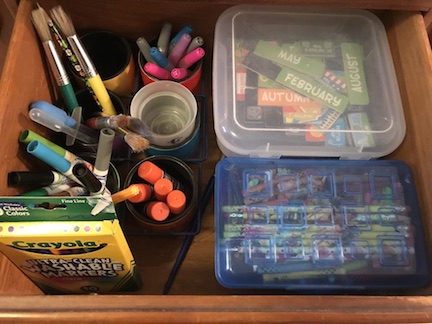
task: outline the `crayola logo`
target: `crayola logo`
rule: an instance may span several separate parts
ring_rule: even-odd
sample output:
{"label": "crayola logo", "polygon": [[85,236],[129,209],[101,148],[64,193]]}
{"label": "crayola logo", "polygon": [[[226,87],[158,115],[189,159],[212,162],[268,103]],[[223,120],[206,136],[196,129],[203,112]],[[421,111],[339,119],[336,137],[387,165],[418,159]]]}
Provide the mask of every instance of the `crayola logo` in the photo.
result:
{"label": "crayola logo", "polygon": [[80,240],[74,240],[76,241],[66,242],[32,242],[18,241],[14,241],[12,242],[12,246],[20,249],[26,250],[24,249],[32,249],[40,247],[40,248],[59,249],[64,247],[68,248],[87,247],[98,247],[97,243],[93,241],[89,241],[83,242]]}

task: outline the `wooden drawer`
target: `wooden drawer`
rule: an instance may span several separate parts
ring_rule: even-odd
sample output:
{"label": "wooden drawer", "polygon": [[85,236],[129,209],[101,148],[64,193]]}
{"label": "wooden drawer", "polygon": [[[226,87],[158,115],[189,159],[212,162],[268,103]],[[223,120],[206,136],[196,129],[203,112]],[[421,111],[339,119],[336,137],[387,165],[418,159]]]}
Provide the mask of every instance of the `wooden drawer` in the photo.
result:
{"label": "wooden drawer", "polygon": [[[213,205],[211,200],[205,212],[200,232],[196,237],[168,295],[162,295],[162,291],[182,242],[182,237],[164,237],[132,236],[128,238],[142,275],[144,283],[141,290],[130,294],[110,296],[46,296],[5,257],[0,254],[0,319],[28,319],[35,322],[58,319],[85,322],[128,320],[130,322],[231,322],[345,322],[349,321],[364,322],[428,322],[432,316],[432,284],[423,290],[410,291],[402,295],[384,292],[376,297],[366,292],[348,296],[307,296],[275,291],[232,290],[221,287],[214,277],[214,255]],[[432,69],[430,45],[421,11],[428,10],[432,5],[431,1],[365,1],[350,2],[350,6],[375,10],[386,26],[394,60],[403,103],[407,127],[407,135],[401,146],[387,158],[403,160],[413,168],[424,225],[427,230],[427,240],[432,254],[432,200],[429,193],[429,187],[432,176],[432,151],[429,144],[432,121]],[[221,154],[217,147],[212,125],[211,88],[211,53],[214,28],[217,17],[230,6],[241,3],[258,3],[262,1],[184,0],[63,1],[39,0],[40,4],[47,10],[60,2],[71,16],[78,31],[92,28],[111,29],[133,40],[140,36],[151,37],[157,34],[163,21],[171,21],[176,29],[187,23],[191,23],[206,41],[205,79],[207,92],[209,119],[209,156],[203,165],[203,183],[209,179]],[[29,0],[21,0],[0,83],[0,131],[1,135],[0,156],[3,165],[0,174],[0,195],[14,195],[20,192],[7,186],[7,172],[15,170],[25,170],[32,167],[25,153],[18,144],[18,135],[24,129],[29,128],[41,133],[48,132],[28,120],[27,111],[29,103],[38,100],[56,101],[56,94],[43,58],[39,42],[30,19],[30,12],[36,4]],[[276,4],[342,6],[346,1],[324,1],[316,0],[292,1],[276,0],[269,3]],[[399,9],[394,11],[385,8]]]}

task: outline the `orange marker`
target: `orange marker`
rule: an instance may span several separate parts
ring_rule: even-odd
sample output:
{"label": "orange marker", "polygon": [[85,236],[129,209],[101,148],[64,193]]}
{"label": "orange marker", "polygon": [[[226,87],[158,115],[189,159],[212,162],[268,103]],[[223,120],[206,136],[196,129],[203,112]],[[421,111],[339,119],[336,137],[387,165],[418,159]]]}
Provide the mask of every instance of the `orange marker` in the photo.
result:
{"label": "orange marker", "polygon": [[159,167],[157,165],[150,161],[144,161],[138,168],[137,172],[139,176],[140,177],[144,180],[154,185],[156,181],[162,178],[166,178],[172,181],[174,187],[178,188],[181,186],[180,185],[177,180],[165,172]]}
{"label": "orange marker", "polygon": [[126,200],[128,200],[133,203],[141,202],[149,199],[152,193],[151,187],[149,185],[142,183],[132,184],[128,187],[118,192],[114,193],[111,197],[114,205]]}
{"label": "orange marker", "polygon": [[166,200],[166,202],[172,214],[178,214],[180,213],[185,209],[186,205],[186,195],[180,190],[173,190],[167,195]]}
{"label": "orange marker", "polygon": [[168,206],[165,202],[159,201],[151,201],[153,202],[149,202],[145,209],[147,216],[154,220],[159,221],[163,221],[169,216],[170,212],[170,210]]}
{"label": "orange marker", "polygon": [[165,201],[168,194],[174,189],[173,186],[172,182],[168,179],[164,178],[160,178],[162,179],[157,180],[154,185],[154,190],[155,198],[160,201]]}

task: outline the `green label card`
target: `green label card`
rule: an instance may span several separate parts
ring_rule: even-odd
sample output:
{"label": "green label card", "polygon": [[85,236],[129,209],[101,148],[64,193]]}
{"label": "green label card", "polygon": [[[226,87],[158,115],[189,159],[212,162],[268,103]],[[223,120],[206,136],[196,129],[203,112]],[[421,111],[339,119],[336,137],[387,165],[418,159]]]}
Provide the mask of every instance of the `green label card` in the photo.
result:
{"label": "green label card", "polygon": [[272,61],[283,66],[291,68],[295,70],[313,77],[320,78],[323,74],[325,69],[325,65],[321,62],[291,51],[287,48],[283,48],[271,42],[261,40],[257,44],[254,51],[254,54]]}
{"label": "green label card", "polygon": [[355,43],[342,43],[341,48],[348,92],[349,99],[352,105],[365,105],[369,104],[369,98],[364,70],[362,48],[359,44]]}
{"label": "green label card", "polygon": [[349,99],[345,96],[314,80],[314,79],[296,72],[290,69],[285,67],[280,72],[276,78],[276,81],[289,88],[299,93],[341,113],[345,110],[349,103]]}

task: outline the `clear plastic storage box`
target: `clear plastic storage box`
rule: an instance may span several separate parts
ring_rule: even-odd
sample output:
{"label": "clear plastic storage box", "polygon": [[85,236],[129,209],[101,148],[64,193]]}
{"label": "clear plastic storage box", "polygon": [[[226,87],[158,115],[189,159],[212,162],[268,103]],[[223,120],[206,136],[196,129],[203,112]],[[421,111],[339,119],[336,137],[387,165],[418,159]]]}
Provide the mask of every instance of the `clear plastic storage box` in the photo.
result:
{"label": "clear plastic storage box", "polygon": [[273,288],[303,291],[402,289],[419,288],[426,284],[429,278],[426,248],[411,169],[402,161],[356,161],[296,159],[251,159],[234,157],[221,159],[216,168],[215,207],[215,266],[216,276],[220,284],[229,288]]}
{"label": "clear plastic storage box", "polygon": [[398,86],[384,26],[377,16],[367,11],[357,10],[296,9],[283,7],[252,6],[242,5],[227,9],[218,19],[215,30],[213,66],[213,91],[214,123],[218,144],[222,152],[228,156],[267,157],[296,156],[337,157],[348,159],[370,159],[387,155],[399,146],[405,136],[405,123]]}

